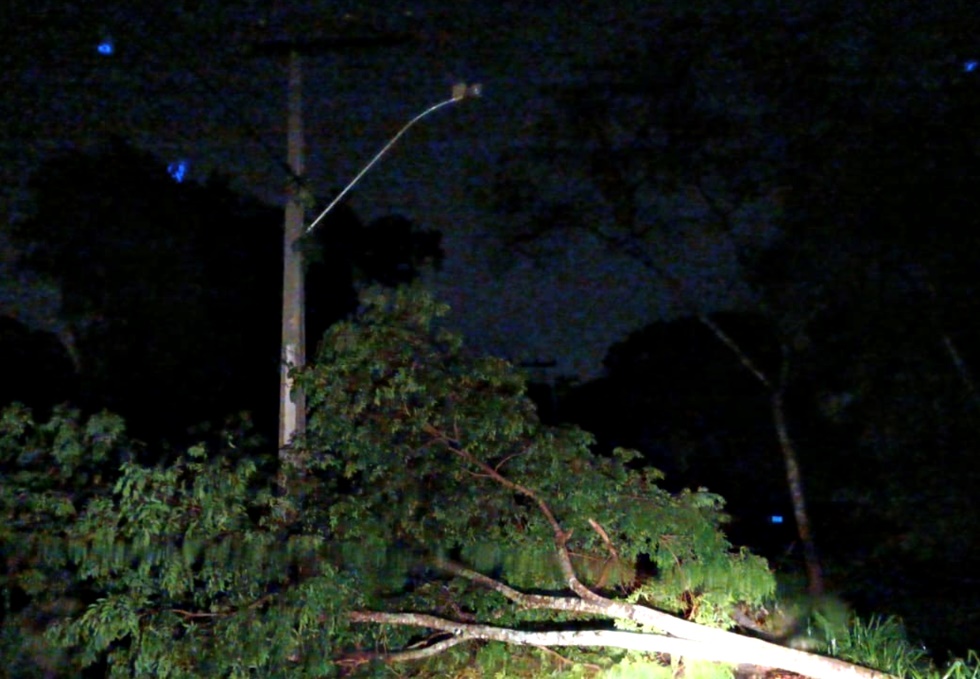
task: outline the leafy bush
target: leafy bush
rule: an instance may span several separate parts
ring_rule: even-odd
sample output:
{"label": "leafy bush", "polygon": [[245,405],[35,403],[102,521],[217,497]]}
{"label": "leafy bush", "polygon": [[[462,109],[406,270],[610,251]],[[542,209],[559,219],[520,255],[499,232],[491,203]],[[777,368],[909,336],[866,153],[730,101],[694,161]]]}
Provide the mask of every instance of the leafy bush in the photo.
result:
{"label": "leafy bush", "polygon": [[78,508],[112,490],[111,474],[117,474],[122,457],[127,454],[121,419],[104,413],[81,422],[78,412],[61,407],[55,409],[47,422],[37,424],[27,409],[16,404],[4,410],[0,416],[0,551],[4,556],[4,570],[0,577],[4,611],[0,653],[7,661],[7,670],[16,676],[31,676],[36,671],[62,671],[68,666],[65,654],[50,646],[42,636],[50,621],[79,612],[85,592],[78,586],[63,531],[77,518]]}
{"label": "leafy bush", "polygon": [[[149,468],[124,459],[115,466],[115,483],[98,483],[99,473],[86,473],[88,466],[109,462],[122,427],[117,418],[99,416],[80,426],[77,413],[60,412],[47,424],[35,427],[21,409],[5,412],[2,438],[5,480],[2,505],[6,518],[2,540],[5,554],[26,555],[9,562],[4,585],[7,618],[19,619],[21,626],[35,626],[41,612],[58,609],[62,615],[46,615],[47,645],[28,644],[25,634],[4,634],[7,643],[20,645],[25,677],[31,658],[23,657],[29,647],[38,647],[38,670],[81,668],[99,661],[107,662],[113,676],[243,676],[256,668],[326,671],[333,636],[327,634],[337,602],[354,600],[329,564],[315,558],[323,540],[315,534],[295,534],[277,512],[280,502],[256,476],[257,463],[247,458],[208,460],[204,447],[194,448],[170,466]],[[63,652],[54,669],[48,667],[53,649]],[[27,606],[13,603],[27,597]]]}

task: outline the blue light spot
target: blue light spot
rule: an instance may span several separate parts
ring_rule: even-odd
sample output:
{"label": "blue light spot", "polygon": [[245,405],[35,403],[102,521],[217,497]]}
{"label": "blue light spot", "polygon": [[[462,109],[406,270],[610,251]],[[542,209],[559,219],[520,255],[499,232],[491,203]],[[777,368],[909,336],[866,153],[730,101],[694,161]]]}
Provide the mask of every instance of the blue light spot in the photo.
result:
{"label": "blue light spot", "polygon": [[784,516],[780,515],[773,515],[769,517],[769,524],[782,524]]}
{"label": "blue light spot", "polygon": [[114,54],[114,46],[111,40],[106,39],[108,40],[104,40],[98,44],[97,49],[98,53],[106,56]]}
{"label": "blue light spot", "polygon": [[176,182],[181,183],[185,178],[189,164],[183,160],[182,160],[168,164],[167,170],[170,175]]}
{"label": "blue light spot", "polygon": [[969,73],[976,72],[980,66],[980,60],[969,60],[964,63],[963,68],[964,72]]}

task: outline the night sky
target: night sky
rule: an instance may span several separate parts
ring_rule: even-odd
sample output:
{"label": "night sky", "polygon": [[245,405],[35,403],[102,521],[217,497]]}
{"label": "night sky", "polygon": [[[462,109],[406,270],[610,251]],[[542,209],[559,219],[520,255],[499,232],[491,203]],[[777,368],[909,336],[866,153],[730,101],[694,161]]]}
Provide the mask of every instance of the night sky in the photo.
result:
{"label": "night sky", "polygon": [[[580,77],[570,64],[603,60],[610,50],[633,42],[630,4],[474,3],[394,3],[365,11],[350,3],[176,3],[151,7],[103,9],[42,2],[21,5],[14,18],[45,29],[10,34],[4,80],[2,144],[5,199],[18,206],[18,187],[38,160],[55,149],[96,143],[106,132],[117,132],[170,163],[186,163],[188,182],[216,171],[232,176],[237,186],[277,205],[284,199],[286,75],[284,60],[245,54],[251,40],[322,38],[365,29],[411,34],[414,44],[386,49],[305,58],[304,105],[309,186],[321,197],[340,189],[404,123],[429,106],[448,97],[454,82],[482,82],[484,97],[443,109],[414,127],[351,193],[350,204],[366,220],[396,212],[443,234],[447,259],[441,272],[427,278],[438,295],[454,307],[454,321],[478,347],[521,361],[557,361],[553,374],[596,375],[607,347],[637,327],[677,312],[633,260],[608,252],[586,236],[551,262],[516,261],[504,272],[492,267],[496,215],[485,201],[498,156],[535,142],[528,130],[549,103],[541,88],[575,82]],[[708,309],[737,308],[742,304],[728,243],[695,231],[662,243],[665,264],[686,279],[690,294]],[[3,305],[14,304],[31,324],[44,328],[52,306],[22,302],[8,284],[3,291]],[[558,191],[590,192],[586,180],[570,174]]]}

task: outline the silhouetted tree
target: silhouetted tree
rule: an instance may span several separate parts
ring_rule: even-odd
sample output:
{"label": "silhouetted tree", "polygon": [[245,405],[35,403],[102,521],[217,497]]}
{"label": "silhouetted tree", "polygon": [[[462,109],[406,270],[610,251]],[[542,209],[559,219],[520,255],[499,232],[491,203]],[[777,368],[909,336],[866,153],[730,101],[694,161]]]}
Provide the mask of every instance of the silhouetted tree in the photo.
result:
{"label": "silhouetted tree", "polygon": [[24,324],[12,318],[0,316],[0,375],[4,375],[0,383],[0,408],[17,401],[33,409],[39,418],[44,418],[52,406],[73,400],[76,395],[76,377],[73,365],[67,350],[54,333],[42,331],[32,331]]}
{"label": "silhouetted tree", "polygon": [[[281,210],[232,191],[228,180],[215,175],[202,184],[174,181],[161,161],[115,138],[91,152],[70,151],[46,161],[31,178],[35,209],[30,217],[14,225],[13,234],[26,253],[23,264],[55,280],[62,289],[62,317],[73,326],[80,363],[81,404],[91,408],[107,407],[125,416],[135,436],[177,438],[199,423],[214,422],[244,410],[254,413],[262,432],[275,432],[281,302]],[[329,325],[356,309],[356,285],[371,280],[393,283],[413,278],[424,261],[439,262],[439,235],[416,232],[408,221],[395,216],[366,227],[349,208],[343,206],[313,233],[309,245],[308,298],[311,310],[310,337],[317,340]]]}
{"label": "silhouetted tree", "polygon": [[[980,108],[980,80],[966,66],[980,15],[971,4],[959,2],[929,6],[909,2],[869,5],[833,0],[792,7],[764,0],[738,5],[711,1],[657,6],[623,16],[618,35],[631,36],[604,58],[583,65],[579,78],[550,86],[521,146],[502,155],[495,194],[506,251],[544,258],[578,231],[647,267],[651,286],[695,318],[771,391],[776,430],[803,442],[800,461],[787,454],[787,469],[804,467],[814,488],[860,499],[869,515],[891,505],[890,521],[900,524],[904,505],[924,540],[960,555],[964,543],[952,534],[976,522],[968,506],[974,476],[955,465],[941,465],[926,451],[940,443],[970,459],[978,410],[972,347],[980,340],[975,323],[978,245],[976,238],[980,168],[974,120]],[[781,346],[785,361],[773,371],[758,370],[760,347],[725,342],[725,326],[704,315],[700,299],[688,295],[666,245],[680,243],[728,257],[742,272]],[[917,492],[945,486],[946,500],[931,490],[920,508]],[[840,462],[881,475],[874,481]],[[952,501],[962,512],[938,511]],[[803,495],[798,473],[794,494]]]}

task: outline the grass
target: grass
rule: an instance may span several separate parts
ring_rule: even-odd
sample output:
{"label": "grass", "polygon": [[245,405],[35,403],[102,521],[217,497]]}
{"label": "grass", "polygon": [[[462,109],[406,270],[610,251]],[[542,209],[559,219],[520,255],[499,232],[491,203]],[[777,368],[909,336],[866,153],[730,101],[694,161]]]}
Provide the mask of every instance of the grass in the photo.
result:
{"label": "grass", "polygon": [[900,619],[894,616],[885,617],[875,616],[866,622],[856,619],[851,623],[846,634],[834,638],[828,651],[833,656],[905,679],[980,679],[980,655],[971,650],[965,659],[961,658],[951,659],[942,670],[937,667],[926,649],[910,642]]}

